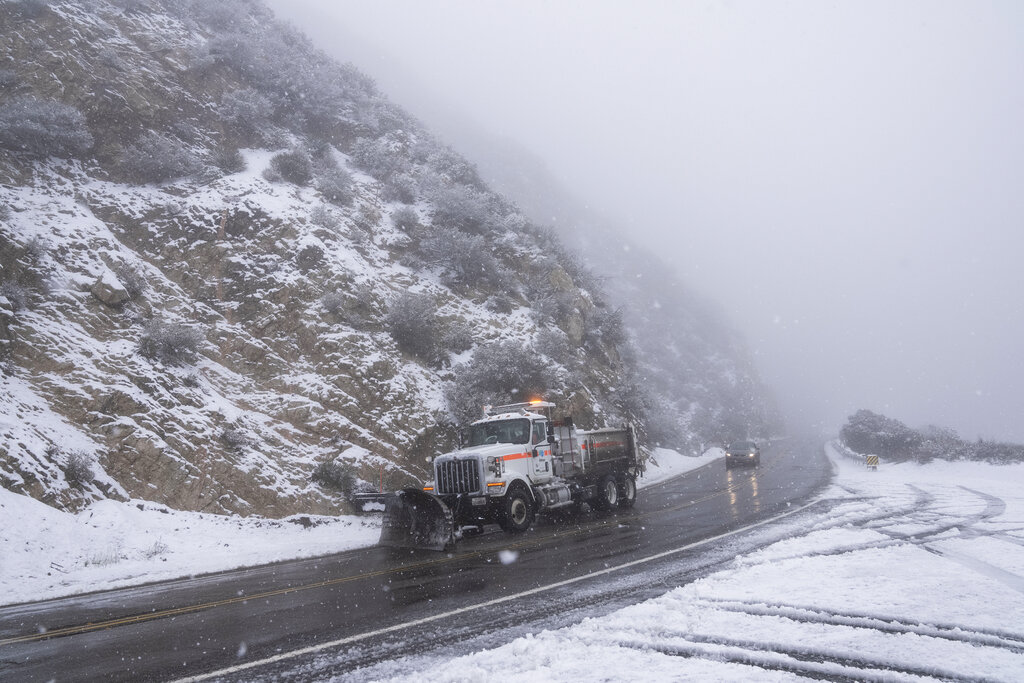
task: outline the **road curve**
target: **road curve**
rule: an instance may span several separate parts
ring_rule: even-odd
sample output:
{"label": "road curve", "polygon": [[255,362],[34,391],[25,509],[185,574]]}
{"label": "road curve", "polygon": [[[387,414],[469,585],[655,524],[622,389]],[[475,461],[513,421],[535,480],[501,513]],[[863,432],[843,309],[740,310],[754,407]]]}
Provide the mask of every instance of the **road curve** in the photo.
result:
{"label": "road curve", "polygon": [[666,589],[638,584],[627,590],[608,588],[608,580],[673,560],[683,549],[693,555],[705,554],[714,543],[691,549],[691,545],[770,518],[812,498],[827,482],[831,471],[818,441],[782,440],[764,449],[760,468],[726,470],[722,460],[643,490],[634,509],[602,516],[585,513],[572,518],[541,519],[526,533],[514,536],[496,532],[464,540],[453,554],[368,548],[335,555],[0,609],[0,679],[26,681],[165,681],[216,674],[216,678],[271,679],[313,657],[330,655],[326,671],[333,676],[416,650],[488,634],[496,642],[513,634],[516,628],[537,618],[566,619],[602,604],[634,601]]}

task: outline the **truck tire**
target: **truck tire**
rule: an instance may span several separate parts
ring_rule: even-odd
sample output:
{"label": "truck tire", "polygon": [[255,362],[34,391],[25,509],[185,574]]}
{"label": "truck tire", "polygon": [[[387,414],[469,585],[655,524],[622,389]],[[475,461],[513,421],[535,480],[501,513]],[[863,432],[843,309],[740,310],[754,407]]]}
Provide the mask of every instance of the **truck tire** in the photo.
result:
{"label": "truck tire", "polygon": [[533,521],[534,511],[532,502],[528,494],[521,488],[516,488],[508,492],[505,497],[503,514],[500,520],[500,525],[505,531],[517,533],[527,530]]}
{"label": "truck tire", "polygon": [[620,483],[619,488],[619,495],[618,504],[620,508],[632,508],[636,502],[637,494],[636,481],[632,475],[626,474]]}
{"label": "truck tire", "polygon": [[604,511],[611,510],[618,502],[619,497],[618,492],[618,485],[613,475],[606,475],[600,482],[597,488],[596,497],[592,504],[596,509]]}

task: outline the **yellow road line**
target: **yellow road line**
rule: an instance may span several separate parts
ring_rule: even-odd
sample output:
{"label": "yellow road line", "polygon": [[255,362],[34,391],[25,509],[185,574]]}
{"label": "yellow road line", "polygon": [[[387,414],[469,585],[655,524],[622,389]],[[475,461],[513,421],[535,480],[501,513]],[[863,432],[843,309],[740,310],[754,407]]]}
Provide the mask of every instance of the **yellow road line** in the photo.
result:
{"label": "yellow road line", "polygon": [[[302,591],[326,587],[369,578],[482,556],[491,551],[481,550],[464,554],[452,555],[403,566],[342,577],[301,585],[174,608],[137,614],[124,617],[49,630],[0,640],[0,646],[44,640],[52,638],[75,635],[192,613],[244,602],[270,598]],[[624,516],[620,515],[596,525],[588,526],[504,545],[504,549],[522,549],[532,547],[553,539],[574,537],[615,523],[632,520],[640,516],[640,512],[631,512]],[[679,510],[734,491],[739,482],[722,490],[688,502],[652,512],[661,515]]]}

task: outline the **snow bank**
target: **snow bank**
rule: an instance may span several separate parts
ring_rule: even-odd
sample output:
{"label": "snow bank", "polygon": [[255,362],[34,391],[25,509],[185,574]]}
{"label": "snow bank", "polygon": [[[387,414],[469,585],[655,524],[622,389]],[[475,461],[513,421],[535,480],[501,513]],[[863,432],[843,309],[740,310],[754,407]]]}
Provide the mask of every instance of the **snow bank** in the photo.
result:
{"label": "snow bank", "polygon": [[317,556],[376,543],[379,533],[379,518],[307,516],[276,520],[177,511],[145,501],[117,502],[108,499],[94,503],[77,515],[63,512],[28,497],[0,489],[0,548],[0,602],[9,604],[170,579],[297,558]]}

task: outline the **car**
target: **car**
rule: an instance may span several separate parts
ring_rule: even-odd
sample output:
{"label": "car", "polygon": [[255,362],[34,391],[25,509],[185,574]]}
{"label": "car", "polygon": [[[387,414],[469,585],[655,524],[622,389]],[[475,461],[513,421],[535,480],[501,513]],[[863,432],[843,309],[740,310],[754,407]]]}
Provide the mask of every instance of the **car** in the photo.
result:
{"label": "car", "polygon": [[758,445],[753,441],[746,440],[731,443],[726,449],[726,457],[725,455],[726,468],[729,469],[735,464],[739,464],[751,466],[759,466],[760,462],[760,450]]}

